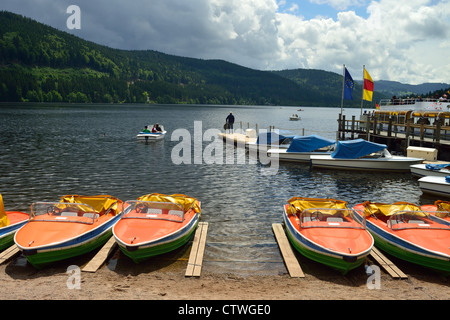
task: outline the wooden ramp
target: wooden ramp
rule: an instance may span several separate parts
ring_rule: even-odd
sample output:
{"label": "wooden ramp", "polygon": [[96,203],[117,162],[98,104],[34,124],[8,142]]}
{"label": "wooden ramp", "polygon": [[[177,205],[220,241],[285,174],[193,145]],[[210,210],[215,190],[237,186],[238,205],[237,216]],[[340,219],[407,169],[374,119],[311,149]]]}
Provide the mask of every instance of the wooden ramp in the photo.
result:
{"label": "wooden ramp", "polygon": [[0,264],[2,264],[8,261],[20,253],[20,249],[14,244],[0,253]]}
{"label": "wooden ramp", "polygon": [[89,272],[95,272],[99,269],[114,250],[116,248],[117,244],[113,235],[109,240],[97,253],[82,269],[82,271]]}
{"label": "wooden ramp", "polygon": [[384,270],[390,274],[392,278],[403,279],[407,279],[408,277],[407,275],[402,272],[399,268],[380,252],[377,248],[373,247],[371,251],[370,256],[374,258],[380,265]]}
{"label": "wooden ramp", "polygon": [[293,251],[287,238],[282,225],[279,223],[273,223],[272,228],[279,246],[285,263],[288,271],[291,277],[296,278],[304,278],[305,276]]}
{"label": "wooden ramp", "polygon": [[204,251],[206,240],[207,235],[208,223],[206,222],[199,222],[194,238],[186,270],[185,277],[199,277],[201,273]]}

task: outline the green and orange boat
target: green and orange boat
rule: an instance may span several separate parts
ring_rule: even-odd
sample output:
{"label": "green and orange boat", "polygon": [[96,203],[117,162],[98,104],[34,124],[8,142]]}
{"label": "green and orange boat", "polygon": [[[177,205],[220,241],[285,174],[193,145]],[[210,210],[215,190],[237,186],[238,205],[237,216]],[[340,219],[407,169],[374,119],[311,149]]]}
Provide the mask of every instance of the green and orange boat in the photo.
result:
{"label": "green and orange boat", "polygon": [[17,211],[6,211],[4,208],[2,195],[0,193],[0,252],[4,250],[14,244],[14,236],[16,231],[28,222],[29,217],[28,213]]}
{"label": "green and orange boat", "polygon": [[366,221],[367,227],[375,239],[375,245],[380,249],[391,255],[403,260],[436,270],[445,275],[450,275],[450,222],[436,216],[433,212],[425,211],[419,206],[415,204],[406,202],[386,203],[379,203],[366,201],[353,207],[357,213],[358,219]]}
{"label": "green and orange boat", "polygon": [[374,241],[371,235],[365,228],[364,223],[360,223],[355,219],[353,210],[347,207],[347,202],[341,200],[329,199],[294,197],[289,200],[284,206],[283,217],[287,236],[294,248],[307,258],[326,265],[344,274],[362,265],[366,257],[371,251]]}
{"label": "green and orange boat", "polygon": [[137,200],[129,200],[124,202],[120,220],[113,226],[113,234],[122,252],[136,263],[139,263],[151,257],[172,251],[186,244],[192,237],[198,225],[201,213],[200,203],[197,199],[181,194],[166,195],[155,193],[140,196]]}
{"label": "green and orange boat", "polygon": [[39,269],[49,264],[88,253],[106,243],[112,235],[112,227],[120,218],[119,214],[122,201],[114,197],[107,195],[84,196],[80,195],[68,195],[61,197],[60,202],[36,202],[31,205],[31,212],[29,221],[15,233],[14,241],[30,264]]}

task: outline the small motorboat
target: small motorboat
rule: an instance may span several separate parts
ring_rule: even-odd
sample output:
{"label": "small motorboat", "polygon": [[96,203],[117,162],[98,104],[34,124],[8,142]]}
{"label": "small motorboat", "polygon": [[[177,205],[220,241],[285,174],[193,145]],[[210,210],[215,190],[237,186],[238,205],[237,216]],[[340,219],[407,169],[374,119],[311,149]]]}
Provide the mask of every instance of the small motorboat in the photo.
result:
{"label": "small motorboat", "polygon": [[246,147],[249,152],[257,152],[261,150],[265,154],[269,148],[277,148],[286,149],[289,147],[290,143],[295,136],[288,133],[290,132],[279,131],[281,130],[277,130],[275,131],[264,131],[259,133],[257,137],[256,141],[250,141],[246,143]]}
{"label": "small motorboat", "polygon": [[14,235],[16,231],[28,222],[29,216],[26,212],[12,211],[5,211],[3,203],[3,199],[0,193],[0,252],[4,250],[14,244]]}
{"label": "small motorboat", "polygon": [[301,117],[296,114],[294,114],[290,116],[289,119],[291,121],[297,121],[301,120]]}
{"label": "small motorboat", "polygon": [[336,141],[334,140],[328,139],[315,135],[308,136],[295,136],[291,141],[288,148],[272,148],[267,151],[268,156],[277,158],[284,161],[310,162],[310,157],[313,155],[328,155],[332,153],[331,148],[335,145]]}
{"label": "small motorboat", "polygon": [[422,205],[421,208],[424,211],[430,212],[432,214],[436,216],[449,222],[450,222],[450,201],[437,200],[433,205]]}
{"label": "small motorboat", "polygon": [[291,243],[301,254],[310,259],[326,265],[344,274],[360,266],[370,252],[375,241],[370,234],[365,228],[364,223],[359,223],[354,217],[353,211],[347,207],[347,202],[341,200],[294,197],[289,200],[284,206],[283,217],[287,235]]}
{"label": "small motorboat", "polygon": [[385,144],[380,144],[360,139],[354,139],[356,140],[338,141],[334,152],[328,155],[315,155],[311,156],[311,167],[332,169],[376,171],[393,172],[410,172],[410,166],[414,164],[422,163],[425,159],[412,157],[394,156],[390,154]]}
{"label": "small motorboat", "polygon": [[446,274],[450,274],[450,223],[433,215],[414,204],[406,202],[397,202],[392,204],[380,203],[374,203],[369,201],[356,205],[354,208],[360,221],[366,220],[367,227],[374,237],[376,246],[387,253],[403,260],[437,270]]}
{"label": "small motorboat", "polygon": [[119,219],[121,200],[107,195],[85,196],[75,195],[66,195],[58,202],[37,202],[32,204],[29,222],[17,231],[14,238],[16,244],[30,263],[30,264],[39,269],[51,263],[88,253],[106,243],[112,234],[111,228]]}
{"label": "small motorboat", "polygon": [[450,176],[424,176],[418,180],[420,189],[424,193],[430,194],[436,196],[448,198],[450,197]]}
{"label": "small motorboat", "polygon": [[410,166],[410,168],[412,175],[419,177],[430,176],[438,176],[442,177],[449,176],[450,174],[450,164],[428,164],[422,163],[420,164],[415,164]]}
{"label": "small motorboat", "polygon": [[188,242],[194,234],[200,218],[201,211],[199,202],[197,199],[180,194],[168,195],[154,193],[139,197],[137,200],[130,200],[124,202],[120,220],[113,228],[113,234],[122,252],[136,263],[141,262],[151,257],[172,251],[182,246]]}
{"label": "small motorboat", "polygon": [[167,132],[164,128],[163,126],[160,126],[161,131],[152,130],[151,132],[146,132],[142,131],[137,134],[137,140],[140,142],[144,142],[148,143],[149,142],[163,140]]}

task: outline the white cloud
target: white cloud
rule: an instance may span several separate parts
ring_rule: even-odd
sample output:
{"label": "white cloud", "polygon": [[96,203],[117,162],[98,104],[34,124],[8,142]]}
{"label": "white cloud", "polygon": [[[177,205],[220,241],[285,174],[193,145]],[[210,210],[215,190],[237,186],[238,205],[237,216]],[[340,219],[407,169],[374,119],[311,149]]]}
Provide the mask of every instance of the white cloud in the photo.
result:
{"label": "white cloud", "polygon": [[[329,6],[341,9],[334,18],[320,18],[321,11],[317,11],[313,20],[296,15],[296,2],[281,0],[137,0],[132,1],[114,0],[77,0],[82,12],[82,30],[70,32],[89,40],[116,48],[127,49],[151,49],[175,55],[213,59],[222,59],[252,68],[264,70],[272,69],[313,68],[341,73],[343,63],[347,65],[354,78],[362,78],[362,65],[366,66],[373,79],[393,80],[411,83],[435,81],[449,83],[450,65],[447,58],[450,40],[450,0],[373,0],[368,5],[368,0],[309,0],[321,4],[318,8]],[[2,0],[0,8],[19,13],[66,31],[65,23],[68,16],[64,10],[74,1],[66,0]],[[359,11],[366,6],[366,16],[362,16],[349,9],[357,7]],[[283,12],[278,11],[282,5]]]}

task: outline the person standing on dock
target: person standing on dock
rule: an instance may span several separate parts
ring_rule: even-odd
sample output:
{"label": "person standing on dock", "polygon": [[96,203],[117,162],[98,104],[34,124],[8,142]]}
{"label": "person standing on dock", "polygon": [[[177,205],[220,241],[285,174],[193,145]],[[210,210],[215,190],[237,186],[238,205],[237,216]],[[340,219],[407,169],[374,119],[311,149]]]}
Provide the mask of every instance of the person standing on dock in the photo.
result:
{"label": "person standing on dock", "polygon": [[227,117],[226,119],[226,123],[228,124],[229,133],[233,133],[234,132],[233,127],[233,126],[235,119],[231,111],[230,113]]}

